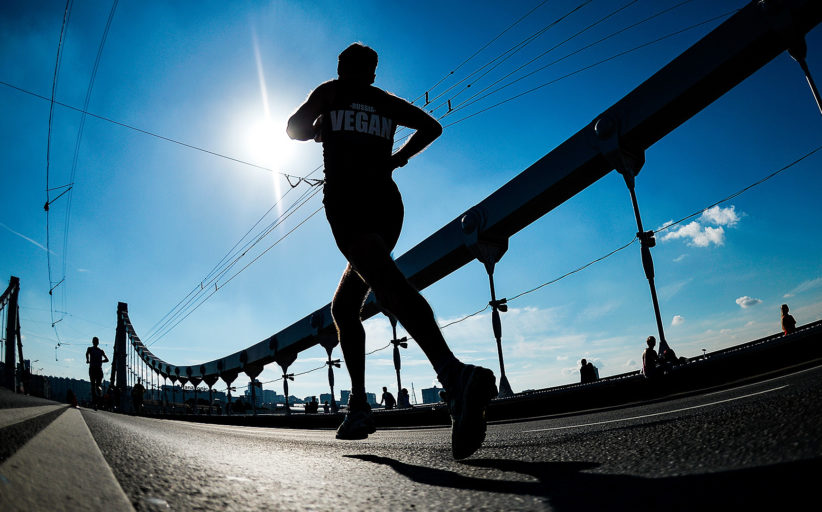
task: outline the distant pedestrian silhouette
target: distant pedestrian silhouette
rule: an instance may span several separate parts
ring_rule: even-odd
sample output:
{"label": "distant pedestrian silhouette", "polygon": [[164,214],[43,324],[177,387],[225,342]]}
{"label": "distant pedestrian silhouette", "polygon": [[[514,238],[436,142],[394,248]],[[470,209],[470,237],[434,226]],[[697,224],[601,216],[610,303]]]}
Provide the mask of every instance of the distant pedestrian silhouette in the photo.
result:
{"label": "distant pedestrian silhouette", "polygon": [[398,399],[398,408],[409,408],[411,407],[408,389],[403,387],[399,394]]}
{"label": "distant pedestrian silhouette", "polygon": [[66,395],[66,402],[72,407],[77,408],[78,406],[78,402],[76,396],[73,391],[72,389],[68,389]]}
{"label": "distant pedestrian silhouette", "polygon": [[[490,370],[460,363],[446,344],[430,306],[422,295],[411,285],[390,256],[400,234],[404,212],[401,195],[391,176],[394,170],[407,164],[408,160],[422,151],[442,133],[442,126],[421,108],[373,86],[378,59],[375,50],[355,42],[338,55],[338,78],[319,85],[288,121],[287,132],[292,139],[323,142],[324,174],[323,204],[336,244],[348,262],[333,298],[331,309],[352,386],[347,415],[337,431],[337,439],[363,439],[376,430],[365,390],[365,334],[360,315],[366,297],[372,290],[381,307],[394,315],[417,342],[430,361],[445,389],[452,420],[452,453],[457,460],[468,456],[478,449],[486,435],[485,409],[497,392],[494,375]],[[392,154],[395,131],[399,125],[416,130],[399,150]]]}
{"label": "distant pedestrian silhouette", "polygon": [[580,382],[583,383],[593,382],[598,380],[599,376],[597,368],[593,364],[593,363],[583,358],[580,362]]}
{"label": "distant pedestrian silhouette", "polygon": [[588,361],[587,366],[588,368],[589,378],[591,382],[595,381],[599,379],[599,373],[597,367],[593,365],[592,361]]}
{"label": "distant pedestrian silhouette", "polygon": [[95,336],[92,340],[92,346],[87,348],[86,355],[86,363],[89,364],[89,375],[91,383],[92,397],[92,404],[95,410],[97,409],[102,392],[102,385],[103,375],[102,364],[109,361],[104,351],[98,347],[99,343],[99,339]]}
{"label": "distant pedestrian silhouette", "polygon": [[396,401],[394,397],[387,389],[387,387],[383,387],[383,391],[382,396],[380,401],[380,405],[384,404],[386,409],[393,409],[396,404]]}
{"label": "distant pedestrian silhouette", "polygon": [[781,309],[782,315],[781,320],[782,328],[784,335],[788,335],[794,333],[796,330],[796,322],[793,316],[789,314],[789,308],[787,304],[782,304]]}
{"label": "distant pedestrian silhouette", "polygon": [[665,369],[670,369],[674,365],[680,363],[673,349],[668,346],[665,350],[659,353],[658,362],[659,366]]}
{"label": "distant pedestrian silhouette", "polygon": [[141,382],[141,378],[138,377],[137,382],[132,388],[132,401],[133,409],[135,414],[141,414],[143,410],[143,400],[145,392],[145,388]]}
{"label": "distant pedestrian silhouette", "polygon": [[658,369],[659,362],[657,354],[654,348],[656,344],[656,340],[654,336],[649,336],[646,341],[647,347],[643,353],[642,357],[643,367],[642,372],[646,378],[651,378],[657,375],[659,368]]}

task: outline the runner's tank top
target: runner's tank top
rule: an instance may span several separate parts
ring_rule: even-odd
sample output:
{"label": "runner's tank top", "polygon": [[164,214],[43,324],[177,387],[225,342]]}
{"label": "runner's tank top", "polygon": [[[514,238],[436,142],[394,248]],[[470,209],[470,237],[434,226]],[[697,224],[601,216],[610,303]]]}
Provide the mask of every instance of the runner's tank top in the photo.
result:
{"label": "runner's tank top", "polygon": [[397,123],[392,116],[393,109],[391,104],[399,99],[376,87],[350,84],[336,79],[323,85],[332,88],[331,101],[323,112],[322,132],[326,187],[357,188],[362,187],[369,188],[391,181],[391,171],[388,162],[391,155]]}

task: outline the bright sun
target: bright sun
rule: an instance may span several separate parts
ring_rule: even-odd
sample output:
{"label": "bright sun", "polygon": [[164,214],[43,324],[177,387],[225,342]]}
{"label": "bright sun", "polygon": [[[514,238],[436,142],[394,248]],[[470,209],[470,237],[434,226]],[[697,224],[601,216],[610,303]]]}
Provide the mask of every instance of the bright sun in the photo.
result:
{"label": "bright sun", "polygon": [[269,117],[250,126],[246,139],[248,153],[252,163],[266,167],[276,172],[293,174],[286,167],[291,160],[295,151],[294,141],[290,140],[285,132],[284,123],[275,123]]}

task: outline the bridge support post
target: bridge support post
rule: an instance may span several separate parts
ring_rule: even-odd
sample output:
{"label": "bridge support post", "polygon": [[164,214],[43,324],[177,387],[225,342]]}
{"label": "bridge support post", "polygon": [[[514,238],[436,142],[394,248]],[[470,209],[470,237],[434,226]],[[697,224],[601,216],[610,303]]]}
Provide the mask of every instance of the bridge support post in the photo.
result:
{"label": "bridge support post", "polygon": [[167,387],[167,375],[162,373],[163,381],[162,391],[160,395],[161,406],[161,410],[162,414],[166,414],[168,404]]}
{"label": "bridge support post", "polygon": [[333,368],[340,368],[341,364],[340,359],[332,359],[332,352],[330,349],[326,349],[327,351],[328,359],[326,363],[328,366],[328,379],[330,388],[331,400],[330,406],[331,412],[336,413],[338,412],[338,405],[335,399],[334,391],[334,387],[335,381]]}
{"label": "bridge support post", "polygon": [[185,387],[189,380],[185,377],[178,377],[178,381],[180,382],[181,388],[181,398],[183,406],[183,415],[187,414],[186,407],[186,389]]}
{"label": "bridge support post", "polygon": [[231,385],[238,375],[238,372],[234,371],[225,371],[221,368],[222,364],[220,364],[220,378],[226,383],[227,387],[227,415],[231,415],[232,409],[232,400],[231,402],[232,394],[232,387]]}
{"label": "bridge support post", "polygon": [[318,311],[312,315],[311,322],[312,327],[317,328],[317,336],[320,344],[326,351],[328,359],[325,364],[329,367],[327,371],[331,398],[330,408],[332,413],[337,413],[339,409],[335,398],[334,385],[335,387],[334,368],[340,368],[341,364],[340,359],[332,359],[333,349],[338,345],[339,341],[335,328],[325,332],[322,331],[323,317],[322,312]]}
{"label": "bridge support post", "polygon": [[287,370],[291,364],[293,364],[297,357],[297,353],[285,353],[279,352],[276,357],[275,360],[281,368],[283,373],[282,377],[285,397],[285,411],[286,415],[290,415],[289,397],[288,384],[288,380],[294,381],[294,374],[289,374]]}
{"label": "bridge support post", "polygon": [[397,403],[399,407],[399,399],[402,393],[401,374],[401,366],[400,347],[404,348],[408,348],[407,337],[397,338],[397,319],[391,314],[386,312],[392,327],[393,337],[391,341],[393,348],[393,360],[397,378]]}
{"label": "bridge support post", "polygon": [[251,384],[251,391],[252,407],[253,415],[257,416],[256,398],[257,378],[263,370],[263,366],[256,364],[244,364],[243,371],[249,376]]}
{"label": "bridge support post", "polygon": [[289,392],[288,380],[294,381],[294,375],[292,372],[291,374],[287,373],[287,366],[283,368],[283,374],[282,376],[284,389],[285,409],[285,414],[290,416]]}
{"label": "bridge support post", "polygon": [[485,223],[485,216],[482,210],[475,207],[461,217],[461,226],[465,239],[465,243],[471,254],[484,264],[489,280],[491,299],[489,304],[492,308],[492,326],[497,345],[500,368],[499,391],[499,396],[504,397],[514,395],[506,375],[502,347],[502,332],[500,312],[507,312],[507,299],[503,298],[498,300],[496,296],[493,276],[495,265],[508,249],[508,238],[494,237],[484,233],[480,235]]}
{"label": "bridge support post", "polygon": [[656,291],[654,269],[650,248],[655,247],[655,240],[653,231],[644,231],[635,190],[635,179],[645,162],[644,150],[626,145],[620,139],[620,133],[618,120],[610,114],[605,114],[595,122],[594,130],[601,143],[603,155],[623,177],[629,191],[638,231],[636,235],[641,245],[641,257],[644,271],[648,281],[659,335],[659,350],[660,356],[670,348],[665,337],[660,308]]}
{"label": "bridge support post", "polygon": [[194,402],[193,400],[194,408],[193,412],[196,416],[200,414],[200,410],[198,400],[198,391],[199,391],[198,387],[201,382],[201,379],[197,377],[192,377],[190,380],[194,388]]}
{"label": "bridge support post", "polygon": [[788,52],[793,59],[798,63],[804,73],[809,86],[813,95],[818,108],[822,114],[822,98],[813,79],[806,61],[807,49],[807,45],[804,38],[801,38],[790,47],[789,46]]}
{"label": "bridge support post", "polygon": [[174,374],[170,375],[169,374],[169,378],[172,383],[171,388],[172,393],[171,406],[171,414],[174,414],[176,411],[176,386],[177,378]]}
{"label": "bridge support post", "polygon": [[208,415],[212,415],[213,399],[213,386],[219,378],[217,375],[210,375],[203,377],[203,380],[207,385],[209,389],[209,398]]}

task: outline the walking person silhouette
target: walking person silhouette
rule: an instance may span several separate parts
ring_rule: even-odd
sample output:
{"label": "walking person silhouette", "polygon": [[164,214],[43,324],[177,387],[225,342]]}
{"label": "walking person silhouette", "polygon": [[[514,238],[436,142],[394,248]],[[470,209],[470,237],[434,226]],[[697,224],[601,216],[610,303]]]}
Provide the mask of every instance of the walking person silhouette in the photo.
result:
{"label": "walking person silhouette", "polygon": [[[452,419],[452,455],[458,459],[468,457],[481,446],[486,433],[485,411],[489,402],[497,394],[496,379],[490,369],[461,363],[452,353],[441,333],[429,304],[399,270],[391,256],[401,230],[404,212],[401,196],[391,173],[428,146],[442,133],[441,125],[421,109],[402,99],[373,86],[378,58],[375,50],[355,42],[338,55],[338,79],[325,82],[314,90],[288,121],[287,133],[293,139],[322,141],[325,172],[323,204],[336,244],[348,262],[334,296],[331,309],[352,386],[348,412],[336,434],[337,439],[363,439],[376,430],[365,392],[365,332],[359,315],[370,289],[382,307],[392,313],[417,342],[433,366],[443,386]],[[417,130],[396,153],[392,153],[397,125]]]}

